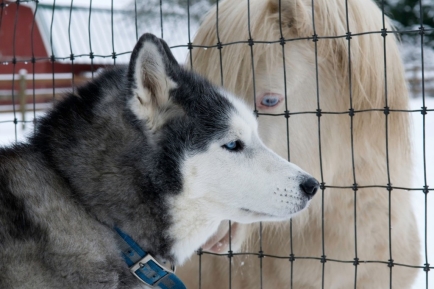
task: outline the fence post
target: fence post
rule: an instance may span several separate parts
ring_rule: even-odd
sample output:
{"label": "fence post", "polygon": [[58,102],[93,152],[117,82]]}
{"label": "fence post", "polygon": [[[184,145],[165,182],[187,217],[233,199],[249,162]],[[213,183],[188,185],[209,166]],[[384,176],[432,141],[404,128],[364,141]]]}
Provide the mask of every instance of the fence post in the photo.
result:
{"label": "fence post", "polygon": [[20,77],[19,80],[19,92],[20,110],[22,118],[22,128],[24,131],[25,127],[25,123],[26,103],[26,78],[27,72],[25,69],[21,69],[19,72]]}

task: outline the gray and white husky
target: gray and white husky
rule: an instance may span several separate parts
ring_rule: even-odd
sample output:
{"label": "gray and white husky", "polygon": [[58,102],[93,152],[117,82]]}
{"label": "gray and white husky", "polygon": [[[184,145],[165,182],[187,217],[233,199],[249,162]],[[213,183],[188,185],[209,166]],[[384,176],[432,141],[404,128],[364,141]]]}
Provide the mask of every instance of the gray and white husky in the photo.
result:
{"label": "gray and white husky", "polygon": [[[133,51],[128,67],[106,71],[96,79],[68,95],[39,121],[35,132],[28,142],[0,149],[0,288],[140,288],[149,284],[157,288],[178,288],[175,281],[154,274],[172,275],[171,270],[161,269],[157,262],[168,261],[179,265],[215,233],[222,220],[232,220],[242,223],[283,220],[287,219],[306,207],[318,188],[318,182],[304,171],[270,151],[259,139],[256,118],[248,107],[232,95],[195,74],[184,69],[177,63],[165,42],[150,34],[141,37]],[[150,283],[143,283],[138,276],[141,269],[151,270]],[[139,249],[145,252],[136,263]]]}

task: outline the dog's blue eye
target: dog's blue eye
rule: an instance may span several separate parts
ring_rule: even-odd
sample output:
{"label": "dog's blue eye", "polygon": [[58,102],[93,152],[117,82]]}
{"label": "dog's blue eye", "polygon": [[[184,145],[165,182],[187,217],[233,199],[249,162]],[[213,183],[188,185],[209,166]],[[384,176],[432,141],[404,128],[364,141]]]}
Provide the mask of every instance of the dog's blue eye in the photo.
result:
{"label": "dog's blue eye", "polygon": [[272,107],[276,105],[280,102],[280,99],[278,95],[272,94],[268,94],[264,96],[261,101],[261,104],[268,107]]}
{"label": "dog's blue eye", "polygon": [[227,150],[232,151],[239,151],[243,149],[243,146],[242,142],[237,140],[238,141],[232,141],[227,143],[222,146],[224,148]]}
{"label": "dog's blue eye", "polygon": [[235,141],[231,141],[233,142],[230,142],[224,145],[226,149],[227,148],[228,150],[232,150],[235,149],[237,145]]}

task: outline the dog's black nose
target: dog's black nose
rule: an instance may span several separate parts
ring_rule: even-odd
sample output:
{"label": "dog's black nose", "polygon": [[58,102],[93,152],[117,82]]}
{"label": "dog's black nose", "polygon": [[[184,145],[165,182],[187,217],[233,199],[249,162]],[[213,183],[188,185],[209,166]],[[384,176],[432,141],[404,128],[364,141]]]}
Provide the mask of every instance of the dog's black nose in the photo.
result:
{"label": "dog's black nose", "polygon": [[310,198],[312,198],[316,193],[318,191],[319,185],[318,181],[314,178],[313,177],[309,177],[307,178],[301,182],[300,187],[305,194]]}

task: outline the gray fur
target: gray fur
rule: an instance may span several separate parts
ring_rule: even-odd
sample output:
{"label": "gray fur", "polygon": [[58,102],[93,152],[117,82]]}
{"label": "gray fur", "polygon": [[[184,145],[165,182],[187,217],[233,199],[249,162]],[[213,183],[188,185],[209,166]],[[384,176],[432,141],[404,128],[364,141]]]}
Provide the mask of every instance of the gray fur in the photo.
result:
{"label": "gray fur", "polygon": [[[113,228],[118,226],[128,233],[156,258],[172,261],[173,257],[169,254],[172,240],[165,232],[172,221],[167,212],[165,196],[179,193],[182,185],[179,173],[179,160],[183,156],[174,141],[185,136],[175,132],[190,131],[194,120],[162,128],[154,135],[146,129],[145,121],[137,119],[127,106],[134,84],[126,68],[119,68],[103,73],[99,78],[79,89],[75,95],[69,95],[42,119],[38,123],[37,130],[27,143],[15,145],[9,148],[0,148],[0,288],[131,288],[139,283],[128,270],[116,246]],[[169,54],[165,68],[174,75],[182,90],[182,81],[190,81],[190,85],[198,89],[208,90],[213,96],[206,101],[225,102],[211,85],[199,77],[185,71],[175,63],[173,57]],[[173,104],[167,111],[164,121],[170,123],[185,117],[184,113],[172,113],[181,110],[179,104]],[[137,45],[149,40],[161,48],[160,54],[165,55],[164,44],[151,35],[144,35]],[[187,145],[192,149],[200,149],[200,140]],[[173,100],[182,98],[182,91],[174,91]],[[228,103],[220,107],[230,108]],[[131,65],[135,61],[133,52]],[[190,86],[188,92],[195,92]]]}

